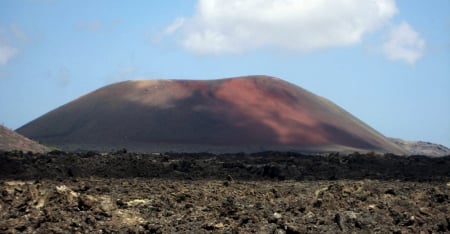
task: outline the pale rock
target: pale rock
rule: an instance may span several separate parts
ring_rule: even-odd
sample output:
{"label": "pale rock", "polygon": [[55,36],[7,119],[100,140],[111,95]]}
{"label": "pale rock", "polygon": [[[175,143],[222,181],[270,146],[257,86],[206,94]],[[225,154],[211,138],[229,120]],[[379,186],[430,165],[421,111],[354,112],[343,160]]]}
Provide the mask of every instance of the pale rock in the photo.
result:
{"label": "pale rock", "polygon": [[273,215],[273,216],[275,219],[279,219],[283,216],[279,213],[275,212]]}

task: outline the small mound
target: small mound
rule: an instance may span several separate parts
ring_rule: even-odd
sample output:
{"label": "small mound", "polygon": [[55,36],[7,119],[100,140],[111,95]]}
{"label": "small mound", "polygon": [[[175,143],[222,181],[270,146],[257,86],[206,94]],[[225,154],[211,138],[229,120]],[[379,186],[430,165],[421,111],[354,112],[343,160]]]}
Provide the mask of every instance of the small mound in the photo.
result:
{"label": "small mound", "polygon": [[428,142],[420,141],[409,141],[396,138],[391,138],[392,141],[399,146],[405,149],[408,155],[424,155],[434,157],[439,157],[446,156],[450,155],[450,149],[443,145]]}
{"label": "small mound", "polygon": [[0,126],[0,150],[3,151],[7,151],[20,150],[26,152],[30,151],[33,152],[44,152],[48,150],[48,148],[33,141],[1,125]]}

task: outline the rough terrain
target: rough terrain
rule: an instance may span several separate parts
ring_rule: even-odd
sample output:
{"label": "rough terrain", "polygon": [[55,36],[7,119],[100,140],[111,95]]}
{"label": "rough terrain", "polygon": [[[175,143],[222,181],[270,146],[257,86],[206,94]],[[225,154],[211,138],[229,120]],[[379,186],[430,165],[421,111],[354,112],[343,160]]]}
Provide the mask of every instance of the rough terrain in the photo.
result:
{"label": "rough terrain", "polygon": [[47,154],[27,154],[19,152],[0,153],[0,233],[352,233],[445,233],[450,231],[450,157],[432,158],[418,156],[412,157],[399,157],[392,155],[340,155],[336,154],[309,156],[290,153],[267,152],[254,155],[168,154],[140,155],[124,151],[106,155],[92,152],[76,154],[55,151]]}

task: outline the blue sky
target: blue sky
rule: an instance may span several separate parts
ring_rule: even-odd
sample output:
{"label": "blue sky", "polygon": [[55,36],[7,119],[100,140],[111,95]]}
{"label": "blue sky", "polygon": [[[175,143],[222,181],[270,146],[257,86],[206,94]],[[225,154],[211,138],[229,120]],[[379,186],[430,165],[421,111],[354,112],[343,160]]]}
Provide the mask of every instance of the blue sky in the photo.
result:
{"label": "blue sky", "polygon": [[175,78],[180,79],[210,79],[255,74],[265,74],[279,77],[331,100],[385,135],[411,140],[423,140],[450,146],[450,13],[450,1],[446,0],[265,0],[226,0],[118,1],[3,0],[0,4],[0,122],[10,128],[15,129],[51,110],[93,90],[114,82],[133,79]]}

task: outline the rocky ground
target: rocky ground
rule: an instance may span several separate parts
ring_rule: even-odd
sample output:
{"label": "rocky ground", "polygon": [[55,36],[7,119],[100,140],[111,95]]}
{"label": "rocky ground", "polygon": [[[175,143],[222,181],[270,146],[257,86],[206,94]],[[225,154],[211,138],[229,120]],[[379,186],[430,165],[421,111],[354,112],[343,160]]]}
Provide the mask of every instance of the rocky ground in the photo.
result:
{"label": "rocky ground", "polygon": [[123,151],[110,154],[53,152],[46,154],[26,154],[19,152],[0,152],[0,233],[353,233],[450,233],[450,157],[432,158],[417,156],[407,158],[390,155],[342,155],[306,156],[297,154],[269,152],[252,155],[170,154],[140,155]]}

